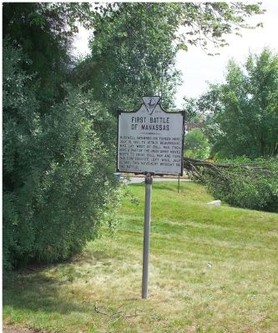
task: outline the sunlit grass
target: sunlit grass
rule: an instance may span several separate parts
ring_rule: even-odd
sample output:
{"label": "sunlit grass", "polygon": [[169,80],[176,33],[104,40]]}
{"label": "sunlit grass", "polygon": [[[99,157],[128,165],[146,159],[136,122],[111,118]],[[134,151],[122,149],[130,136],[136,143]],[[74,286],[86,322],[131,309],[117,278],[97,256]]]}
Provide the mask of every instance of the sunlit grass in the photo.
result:
{"label": "sunlit grass", "polygon": [[272,333],[277,332],[277,313],[278,305],[277,278],[278,274],[277,255],[278,215],[274,214],[231,208],[226,205],[219,207],[207,206],[207,202],[214,199],[208,195],[203,187],[198,184],[183,182],[179,194],[175,183],[153,183],[149,299],[141,300],[142,250],[144,203],[144,185],[128,185],[120,211],[116,215],[121,221],[119,229],[114,238],[104,237],[88,244],[85,250],[70,262],[26,272],[13,277],[4,290],[4,321],[9,324],[25,326],[55,332],[209,332],[246,332],[263,332]]}

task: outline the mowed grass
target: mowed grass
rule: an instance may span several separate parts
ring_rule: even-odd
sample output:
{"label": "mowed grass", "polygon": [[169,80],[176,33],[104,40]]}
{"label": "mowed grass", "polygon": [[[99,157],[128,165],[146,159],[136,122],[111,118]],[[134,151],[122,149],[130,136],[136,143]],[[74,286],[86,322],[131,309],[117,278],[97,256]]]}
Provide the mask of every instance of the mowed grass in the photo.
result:
{"label": "mowed grass", "polygon": [[154,182],[152,196],[151,244],[149,285],[149,296],[147,300],[141,300],[143,226],[144,214],[144,184],[128,185],[120,210],[114,216],[120,220],[119,230],[114,237],[105,236],[88,244],[83,253],[66,263],[28,271],[15,275],[4,288],[4,306],[3,315],[5,324],[32,328],[46,332],[106,332],[151,332],[212,332],[246,333],[257,332],[277,333],[278,329],[278,295],[277,288],[278,266],[278,215],[269,213],[232,208],[225,205],[218,207],[208,206],[207,202],[212,199],[201,185],[188,182],[181,183],[180,193],[177,192],[177,183],[166,182],[160,183]]}

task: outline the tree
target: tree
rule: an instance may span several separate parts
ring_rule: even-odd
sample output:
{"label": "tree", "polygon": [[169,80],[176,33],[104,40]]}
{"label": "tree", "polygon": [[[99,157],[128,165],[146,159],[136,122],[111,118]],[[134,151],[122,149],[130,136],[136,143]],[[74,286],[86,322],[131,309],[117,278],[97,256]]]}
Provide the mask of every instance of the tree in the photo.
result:
{"label": "tree", "polygon": [[28,60],[21,50],[17,50],[5,40],[4,45],[3,101],[4,127],[3,133],[4,209],[3,227],[4,241],[4,270],[20,266],[32,261],[39,262],[51,262],[67,258],[82,248],[86,241],[96,237],[105,208],[114,197],[117,183],[113,174],[114,168],[114,144],[109,135],[110,130],[114,125],[114,121],[104,107],[94,101],[91,92],[81,93],[80,88],[64,87],[68,97],[62,102],[54,105],[44,116],[40,118],[39,103],[36,97],[36,82],[20,68],[21,63]]}
{"label": "tree", "polygon": [[203,159],[208,157],[210,148],[209,145],[208,140],[201,130],[201,129],[197,128],[190,131],[185,135],[184,144],[184,150],[185,156],[192,158],[196,158]]}
{"label": "tree", "polygon": [[87,240],[96,237],[104,211],[116,195],[117,182],[114,178],[114,145],[115,123],[105,108],[94,100],[90,91],[82,94],[80,86],[73,88],[66,85],[64,81],[68,74],[68,33],[64,31],[66,21],[62,20],[64,11],[51,4],[5,4],[3,13],[5,20],[3,48],[3,201],[3,257],[4,271],[24,265],[30,262],[52,262],[67,258],[81,248]]}
{"label": "tree", "polygon": [[278,151],[278,103],[278,55],[273,54],[270,50],[264,49],[261,54],[257,55],[250,54],[246,62],[242,68],[232,60],[228,63],[226,78],[226,83],[218,85],[211,85],[209,92],[199,100],[199,107],[203,110],[209,110],[213,113],[213,117],[209,120],[206,128],[206,132],[213,145],[213,151],[225,157],[243,156],[244,155],[251,158],[277,155]]}
{"label": "tree", "polygon": [[77,23],[81,20],[86,27],[91,27],[90,7],[88,3],[45,3],[41,2],[29,3],[21,3],[5,2],[3,5],[3,38],[10,40],[11,45],[18,49],[19,47],[28,58],[30,62],[21,64],[24,71],[28,74],[36,74],[37,84],[41,86],[37,91],[37,97],[40,102],[40,111],[43,112],[48,109],[52,103],[61,101],[64,97],[65,93],[62,87],[62,83],[68,80],[68,76],[72,62],[70,55],[70,51],[73,37],[78,31]]}
{"label": "tree", "polygon": [[140,103],[143,95],[162,95],[163,103],[167,107],[173,105],[174,92],[179,79],[178,74],[174,69],[175,55],[179,49],[186,49],[191,45],[199,45],[208,51],[210,44],[217,48],[226,45],[224,36],[247,26],[245,22],[247,17],[261,12],[259,5],[248,5],[240,3],[233,4],[223,3],[163,3],[158,4],[148,3],[116,3],[101,6],[94,16],[94,35],[91,41],[91,55],[77,68],[76,79],[86,81],[85,87],[93,88],[97,99],[105,103],[116,110],[120,108],[129,109]]}
{"label": "tree", "polygon": [[171,42],[171,36],[172,32],[169,28],[167,13],[163,13],[163,8],[159,6],[136,4],[132,5],[128,4],[119,4],[117,9],[106,9],[104,13],[99,15],[95,19],[95,29],[94,36],[91,42],[92,55],[83,65],[85,74],[80,78],[88,81],[88,86],[94,88],[96,98],[115,110],[122,108],[129,109],[134,108],[134,105],[141,103],[142,96],[155,95],[162,95],[164,99],[164,105],[173,95],[177,73],[174,68],[174,52]]}
{"label": "tree", "polygon": [[19,211],[17,209],[17,192],[23,185],[26,180],[26,169],[30,170],[32,158],[35,153],[35,149],[40,133],[40,123],[38,117],[38,112],[39,104],[35,95],[35,85],[31,82],[32,76],[28,75],[20,68],[22,64],[28,62],[28,60],[21,51],[14,48],[4,39],[3,48],[3,193],[3,234],[4,238],[3,251],[3,261],[4,269],[9,268],[13,265],[12,257],[21,251],[21,245],[30,250],[29,244],[33,242],[27,237],[32,228],[27,221],[22,229],[21,218]]}

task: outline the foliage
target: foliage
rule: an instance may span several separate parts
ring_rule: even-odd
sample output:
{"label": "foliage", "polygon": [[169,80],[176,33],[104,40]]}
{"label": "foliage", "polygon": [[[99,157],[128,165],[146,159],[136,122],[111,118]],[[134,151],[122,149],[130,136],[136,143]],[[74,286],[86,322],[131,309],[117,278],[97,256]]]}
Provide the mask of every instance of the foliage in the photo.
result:
{"label": "foliage", "polygon": [[142,96],[162,95],[165,101],[163,104],[172,99],[177,73],[173,68],[175,56],[171,38],[173,28],[167,23],[171,20],[163,10],[162,6],[148,6],[141,4],[129,4],[125,3],[119,5],[118,9],[97,17],[95,21],[95,31],[91,43],[92,55],[79,67],[79,79],[87,80],[87,85],[94,88],[96,98],[106,104],[111,109],[130,109],[141,102]]}
{"label": "foliage", "polygon": [[[113,154],[114,150],[113,141],[109,140],[109,135],[103,136],[113,124],[111,119],[105,110],[91,99],[90,94],[82,95],[79,90],[69,89],[68,98],[60,105],[55,106],[52,115],[46,118],[45,131],[42,143],[46,145],[45,149],[50,158],[50,162],[42,177],[39,192],[43,201],[37,202],[37,210],[38,214],[36,223],[39,227],[39,231],[36,236],[36,247],[35,251],[39,258],[50,260],[63,258],[78,250],[84,245],[86,240],[91,239],[96,236],[98,230],[99,222],[105,207],[113,196],[113,187],[117,186],[113,175],[114,167]],[[52,225],[52,228],[46,228],[47,225]]]}
{"label": "foliage", "polygon": [[49,107],[54,98],[58,99],[60,90],[57,86],[57,81],[60,83],[64,74],[64,69],[69,60],[65,49],[62,45],[61,37],[57,34],[52,34],[51,27],[55,25],[56,19],[54,15],[53,21],[48,17],[41,13],[43,7],[37,3],[23,3],[19,4],[11,3],[3,3],[3,35],[5,39],[9,38],[12,45],[16,48],[20,47],[23,51],[30,61],[22,66],[25,71],[29,74],[36,73],[37,77],[40,81],[41,90],[36,91],[38,98],[43,102],[43,106]]}
{"label": "foliage", "polygon": [[202,110],[209,110],[214,114],[207,123],[206,132],[213,146],[213,152],[225,157],[246,156],[252,158],[267,156],[276,156],[278,152],[278,93],[278,55],[274,54],[269,49],[264,49],[260,55],[250,55],[242,68],[231,60],[228,65],[225,84],[211,85],[209,93],[199,100],[199,108]]}
{"label": "foliage", "polygon": [[278,164],[277,158],[269,159],[258,159],[247,164],[248,159],[238,158],[240,159],[224,161],[226,167],[221,167],[217,168],[217,163],[214,168],[203,168],[203,180],[207,185],[209,190],[215,198],[223,200],[233,206],[238,207],[252,209],[275,212],[278,213]]}
{"label": "foliage", "polygon": [[104,210],[111,200],[115,201],[113,189],[118,187],[113,175],[114,165],[114,134],[110,129],[116,125],[105,109],[93,100],[90,92],[83,94],[79,88],[64,87],[68,97],[62,103],[53,105],[44,117],[40,117],[38,112],[39,104],[35,96],[36,88],[31,76],[27,74],[19,67],[24,58],[22,51],[17,50],[5,41],[4,46],[3,100],[4,118],[3,145],[4,169],[4,268],[8,269],[12,267],[25,264],[31,260],[46,262],[51,262],[68,257],[82,247],[86,241],[96,236]]}
{"label": "foliage", "polygon": [[29,74],[35,73],[40,87],[37,91],[36,95],[40,102],[40,112],[43,113],[55,102],[60,102],[65,96],[65,92],[62,87],[63,82],[67,82],[71,64],[70,52],[74,35],[78,32],[78,21],[82,21],[82,24],[89,28],[92,22],[90,15],[90,7],[88,3],[47,3],[41,2],[23,3],[3,2],[3,37],[10,40],[11,44],[16,48],[20,48],[30,61],[22,65],[24,70]]}
{"label": "foliage", "polygon": [[17,208],[17,190],[22,187],[25,181],[25,171],[30,169],[33,157],[36,152],[34,150],[39,139],[40,131],[40,125],[37,112],[38,108],[38,103],[36,99],[34,86],[31,82],[32,77],[20,69],[20,64],[27,61],[22,52],[11,47],[7,41],[4,41],[3,50],[3,128],[3,188],[4,192],[3,199],[3,207],[4,223],[3,236],[4,240],[3,253],[3,261],[4,269],[11,266],[11,252],[20,253],[23,247],[30,251],[32,240],[31,225],[26,221],[25,225],[20,224],[20,214]]}
{"label": "foliage", "polygon": [[182,28],[177,36],[178,47],[181,49],[187,50],[190,45],[199,46],[210,55],[216,54],[220,48],[228,44],[225,39],[227,34],[233,34],[240,35],[241,28],[254,28],[262,25],[258,23],[253,26],[248,23],[248,18],[253,15],[261,14],[265,11],[260,8],[261,3],[252,4],[248,4],[240,2],[202,2],[200,3],[182,3],[176,6],[180,13],[180,24]]}
{"label": "foliage", "polygon": [[[228,165],[220,166],[215,164],[198,163],[193,167],[203,171],[203,179],[208,186],[212,194],[217,198],[239,207],[278,212],[277,182],[278,176],[277,163],[278,143],[278,110],[277,106],[278,78],[278,56],[266,49],[259,55],[250,55],[242,68],[231,60],[228,65],[225,84],[211,85],[209,92],[196,101],[187,104],[192,115],[202,111],[211,113],[207,119],[205,129],[205,133],[213,146],[212,153],[218,158],[222,156],[235,159],[228,161]],[[246,156],[250,165],[246,168]],[[264,157],[266,160],[258,160],[257,157]]]}
{"label": "foliage", "polygon": [[210,148],[206,137],[203,133],[201,129],[195,128],[197,129],[193,129],[190,131],[185,135],[184,144],[184,152],[187,157],[204,159],[208,157]]}
{"label": "foliage", "polygon": [[[17,267],[31,261],[51,262],[67,258],[85,244],[86,240],[96,237],[105,208],[116,205],[115,190],[118,185],[113,175],[115,150],[115,119],[110,116],[112,107],[128,108],[145,94],[162,93],[165,100],[170,101],[176,84],[176,74],[173,68],[175,54],[178,49],[201,42],[205,38],[212,36],[218,45],[222,44],[222,36],[232,31],[232,24],[243,24],[245,17],[260,12],[260,6],[212,4],[138,4],[112,3],[92,6],[88,3],[11,3],[3,3],[4,64],[3,69],[3,123],[4,229],[4,269]],[[72,38],[77,31],[77,22],[95,30],[91,59],[82,64],[92,83],[88,84],[87,76],[72,75],[72,63],[69,55]],[[183,34],[175,35],[181,24],[189,28],[186,40],[182,40]],[[74,88],[64,83],[74,81]],[[197,31],[192,22],[197,22]],[[104,103],[109,107],[109,111],[104,107]]]}
{"label": "foliage", "polygon": [[207,50],[210,44],[216,47],[220,47],[226,44],[224,36],[237,30],[241,27],[246,26],[245,21],[247,17],[261,12],[259,5],[253,5],[218,3],[129,3],[110,3],[99,7],[99,11],[94,13],[94,35],[91,41],[91,55],[78,66],[75,75],[76,82],[86,81],[86,86],[94,89],[95,97],[110,107],[116,109],[133,109],[135,103],[139,104],[143,95],[162,95],[163,103],[168,109],[173,103],[173,94],[178,83],[179,76],[174,67],[176,52],[181,49],[186,50],[191,45],[200,45]]}

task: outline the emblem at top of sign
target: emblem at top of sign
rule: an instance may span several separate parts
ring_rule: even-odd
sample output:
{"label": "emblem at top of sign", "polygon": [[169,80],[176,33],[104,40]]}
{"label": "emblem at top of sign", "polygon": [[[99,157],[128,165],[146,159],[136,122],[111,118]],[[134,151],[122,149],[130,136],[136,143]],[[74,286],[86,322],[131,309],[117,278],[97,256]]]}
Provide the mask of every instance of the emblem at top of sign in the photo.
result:
{"label": "emblem at top of sign", "polygon": [[156,96],[152,97],[143,97],[143,102],[146,107],[149,114],[151,115],[153,112],[160,99],[160,97],[159,96]]}

